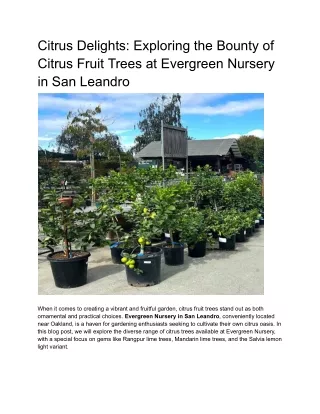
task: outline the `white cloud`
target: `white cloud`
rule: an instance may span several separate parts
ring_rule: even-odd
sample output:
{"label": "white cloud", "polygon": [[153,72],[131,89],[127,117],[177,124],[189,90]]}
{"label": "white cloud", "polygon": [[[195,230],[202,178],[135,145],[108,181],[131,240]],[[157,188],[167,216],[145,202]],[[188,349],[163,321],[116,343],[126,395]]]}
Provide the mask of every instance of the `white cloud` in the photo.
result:
{"label": "white cloud", "polygon": [[[69,94],[65,97],[42,94],[38,94],[38,103],[39,109],[64,110],[68,111],[80,108],[94,107],[100,104],[103,111],[113,116],[120,113],[135,113],[144,108],[157,98],[162,94]],[[245,112],[264,108],[264,100],[260,98],[239,101],[235,100],[219,105],[206,105],[211,102],[219,99],[229,94],[218,93],[214,94],[210,93],[204,94],[190,93],[182,94],[182,101],[183,113],[188,114],[218,115],[241,114]],[[169,96],[173,94],[165,94]]]}
{"label": "white cloud", "polygon": [[48,131],[52,133],[56,132],[58,133],[62,130],[61,129],[66,123],[67,122],[66,117],[59,117],[53,118],[55,117],[52,117],[48,118],[40,118],[38,121],[38,128],[42,130],[43,135],[47,135],[44,133]]}
{"label": "white cloud", "polygon": [[260,110],[264,108],[264,100],[260,98],[258,99],[254,99],[243,101],[230,101],[224,104],[212,106],[196,106],[184,107],[184,114],[205,115],[209,116],[220,115],[241,115],[246,112],[250,112],[256,110]]}
{"label": "white cloud", "polygon": [[[63,127],[67,124],[67,117],[59,117],[53,118],[49,118],[40,118],[38,121],[38,126],[39,132],[42,136],[53,135],[57,136],[61,131]],[[109,130],[115,133],[121,133],[125,131],[130,131],[133,129],[135,122],[132,120],[118,118],[110,119],[105,120],[105,122]]]}
{"label": "white cloud", "polygon": [[120,130],[115,130],[113,131],[114,133],[119,135],[123,134],[127,132],[130,132],[131,130],[132,129],[127,130],[129,129],[124,129]]}
{"label": "white cloud", "polygon": [[253,130],[249,132],[246,134],[244,135],[252,135],[263,139],[264,137],[264,130],[256,129],[257,130]]}
{"label": "white cloud", "polygon": [[220,98],[225,96],[228,94],[218,93],[206,93],[202,94],[198,93],[183,93],[181,94],[182,98],[182,108],[188,107],[189,106],[202,105],[208,102],[208,101],[212,102],[212,101],[220,99]]}
{"label": "white cloud", "polygon": [[91,107],[93,108],[98,105],[101,105],[101,109],[108,115],[113,116],[117,113],[135,113],[142,109],[151,103],[160,94],[73,94],[66,96],[66,98],[50,95],[38,94],[38,103],[39,109],[54,109],[59,110],[74,111],[80,108],[86,108]]}
{"label": "white cloud", "polygon": [[135,144],[123,144],[122,146],[125,151],[126,151],[130,150],[133,146]]}
{"label": "white cloud", "polygon": [[40,142],[45,141],[51,141],[55,139],[52,137],[44,137],[40,136],[39,138],[38,136],[38,141],[42,141]]}
{"label": "white cloud", "polygon": [[75,110],[79,108],[86,108],[89,106],[96,106],[102,103],[97,98],[93,100],[74,98],[68,99],[70,98],[65,98],[49,95],[45,95],[39,94],[38,99],[38,105],[39,109],[63,110],[70,111]]}
{"label": "white cloud", "polygon": [[264,130],[258,129],[256,129],[243,134],[230,134],[226,136],[220,137],[215,137],[211,139],[225,139],[232,138],[237,139],[241,137],[239,136],[246,136],[253,135],[259,138],[264,138]]}

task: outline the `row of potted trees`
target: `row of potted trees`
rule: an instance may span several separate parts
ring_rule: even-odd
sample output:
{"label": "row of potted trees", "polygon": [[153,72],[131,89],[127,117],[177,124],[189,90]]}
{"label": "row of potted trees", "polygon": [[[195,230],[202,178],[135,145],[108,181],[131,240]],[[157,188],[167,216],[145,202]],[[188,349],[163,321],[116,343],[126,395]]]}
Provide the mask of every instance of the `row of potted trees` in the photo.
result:
{"label": "row of potted trees", "polygon": [[[48,191],[45,197],[47,208],[40,210],[39,222],[46,237],[43,242],[57,246],[62,239],[64,250],[48,255],[57,287],[74,287],[86,284],[87,264],[90,253],[86,251],[89,246],[98,246],[111,245],[112,262],[125,265],[128,283],[134,286],[147,286],[159,283],[161,272],[161,256],[163,252],[165,263],[170,266],[182,265],[184,261],[184,247],[188,246],[188,255],[192,257],[203,257],[206,253],[206,246],[218,239],[220,249],[234,250],[236,241],[241,242],[251,235],[255,226],[263,222],[263,204],[260,185],[252,173],[238,174],[233,182],[225,183],[222,178],[212,173],[209,167],[200,168],[190,181],[175,181],[176,175],[173,167],[164,172],[149,172],[126,174],[113,173],[109,178],[99,178],[92,183],[99,192],[99,207],[94,211],[85,211],[81,197],[72,203],[61,200],[54,190]],[[130,208],[123,208],[124,202],[130,202]],[[162,247],[155,245],[155,241],[163,241]],[[107,233],[113,240],[112,244],[106,237]],[[164,187],[164,179],[169,180]]]}

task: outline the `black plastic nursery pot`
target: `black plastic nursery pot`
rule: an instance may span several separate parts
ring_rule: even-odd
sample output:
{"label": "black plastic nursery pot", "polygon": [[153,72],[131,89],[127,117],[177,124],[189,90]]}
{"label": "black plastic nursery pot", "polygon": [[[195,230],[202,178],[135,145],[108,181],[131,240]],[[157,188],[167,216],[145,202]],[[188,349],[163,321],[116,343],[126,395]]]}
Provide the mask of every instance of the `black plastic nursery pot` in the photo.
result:
{"label": "black plastic nursery pot", "polygon": [[50,263],[54,279],[55,285],[60,288],[73,288],[82,286],[87,283],[87,267],[88,259],[91,254],[88,252],[74,251],[72,252],[73,256],[72,258],[67,258],[63,256],[65,252],[59,251],[61,252],[50,253],[47,257]]}
{"label": "black plastic nursery pot", "polygon": [[256,230],[255,224],[253,224],[252,227],[252,232],[253,234]]}
{"label": "black plastic nursery pot", "polygon": [[121,262],[121,258],[122,258],[121,254],[124,249],[125,248],[121,247],[121,243],[114,243],[114,244],[110,246],[112,262],[115,264],[122,264]]}
{"label": "black plastic nursery pot", "polygon": [[222,250],[235,250],[236,242],[236,236],[234,235],[229,238],[221,237],[219,237],[219,248]]}
{"label": "black plastic nursery pot", "polygon": [[205,256],[206,254],[206,241],[199,241],[192,245],[189,245],[188,248],[188,256],[195,258],[200,258]]}
{"label": "black plastic nursery pot", "polygon": [[260,220],[258,219],[256,220],[255,221],[255,228],[259,228],[260,226]]}
{"label": "black plastic nursery pot", "polygon": [[180,243],[174,243],[174,245],[170,245],[164,246],[163,250],[164,252],[165,264],[171,266],[181,265],[184,264],[184,245]]}
{"label": "black plastic nursery pot", "polygon": [[[141,256],[137,255],[135,259],[135,267],[141,270],[143,273],[138,273],[133,269],[131,269],[127,266],[125,266],[126,273],[128,284],[135,287],[146,287],[155,285],[160,283],[161,269],[161,259],[162,249],[158,247],[152,247],[145,248],[145,254]],[[122,251],[129,254],[133,251],[129,249],[125,249]],[[134,254],[140,254],[140,248],[134,251]]]}
{"label": "black plastic nursery pot", "polygon": [[236,234],[236,242],[245,242],[246,240],[246,231],[247,230],[243,229],[239,231],[240,232]]}
{"label": "black plastic nursery pot", "polygon": [[253,235],[253,231],[252,227],[248,227],[247,229],[246,227],[246,235],[247,237],[251,237]]}
{"label": "black plastic nursery pot", "polygon": [[259,219],[260,225],[264,225],[264,217],[262,217]]}

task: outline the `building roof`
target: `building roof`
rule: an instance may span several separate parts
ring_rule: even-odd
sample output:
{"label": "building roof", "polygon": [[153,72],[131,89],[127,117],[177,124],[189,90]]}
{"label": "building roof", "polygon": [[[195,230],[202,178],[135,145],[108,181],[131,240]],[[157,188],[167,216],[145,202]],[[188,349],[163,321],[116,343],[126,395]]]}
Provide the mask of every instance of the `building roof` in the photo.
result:
{"label": "building roof", "polygon": [[[231,149],[235,157],[242,157],[238,144],[236,139],[231,138],[229,139],[222,139],[200,140],[188,140],[188,157],[207,156],[224,156],[228,154]],[[135,155],[139,158],[161,158],[161,141],[154,141],[149,144],[138,153]]]}

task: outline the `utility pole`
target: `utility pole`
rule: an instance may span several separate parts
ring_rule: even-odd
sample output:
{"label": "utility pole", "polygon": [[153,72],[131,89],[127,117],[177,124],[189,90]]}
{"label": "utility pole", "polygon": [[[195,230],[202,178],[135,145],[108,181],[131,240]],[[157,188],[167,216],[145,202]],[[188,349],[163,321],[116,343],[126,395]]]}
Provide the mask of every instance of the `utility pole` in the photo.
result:
{"label": "utility pole", "polygon": [[189,172],[188,157],[188,134],[187,129],[185,134],[186,134],[187,149],[186,160],[186,180],[188,181],[189,176]]}
{"label": "utility pole", "polygon": [[163,120],[161,120],[161,146],[162,162],[162,167],[164,171],[165,169],[165,164],[164,147],[164,142],[163,125]]}
{"label": "utility pole", "polygon": [[163,124],[164,114],[164,96],[162,96],[162,112],[161,129],[161,144],[162,160],[162,164],[163,172],[165,169],[165,162],[164,145],[164,133],[163,128],[164,122]]}
{"label": "utility pole", "polygon": [[[91,137],[90,140],[91,144],[90,153],[91,176],[92,181],[95,177],[95,166],[94,151],[94,147],[93,145],[95,141],[93,137]],[[94,187],[92,187],[92,207],[93,205],[94,207],[96,198],[95,191]]]}

